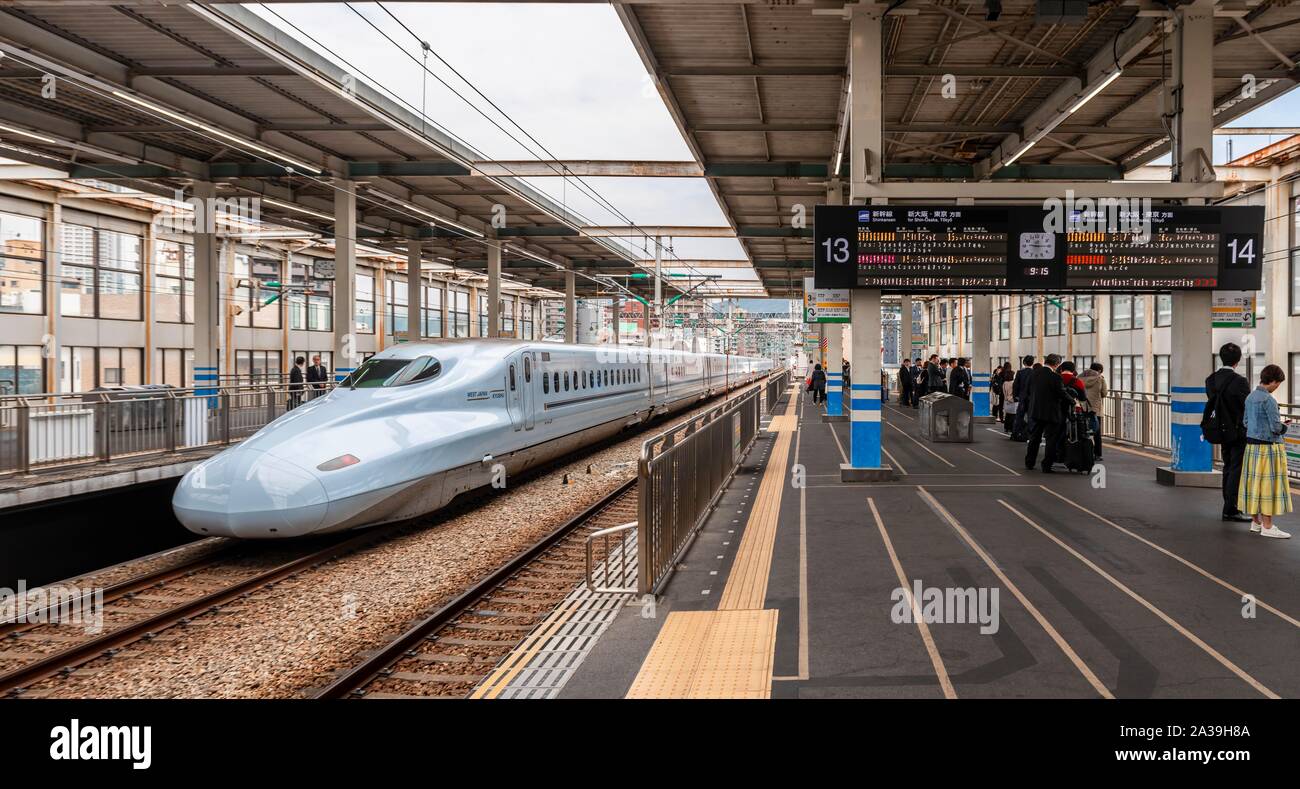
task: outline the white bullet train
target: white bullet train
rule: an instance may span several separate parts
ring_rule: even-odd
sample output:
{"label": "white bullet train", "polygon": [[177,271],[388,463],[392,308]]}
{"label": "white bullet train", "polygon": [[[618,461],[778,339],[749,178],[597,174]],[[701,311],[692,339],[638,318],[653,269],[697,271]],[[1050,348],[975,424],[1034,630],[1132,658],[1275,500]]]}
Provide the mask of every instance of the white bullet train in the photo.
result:
{"label": "white bullet train", "polygon": [[396,345],[369,358],[340,387],[277,418],[248,439],[199,464],[184,476],[173,495],[173,510],[184,527],[197,534],[249,538],[281,538],[332,532],[409,518],[441,508],[459,494],[535,466],[658,415],[683,409],[710,395],[762,378],[773,369],[772,360],[632,347],[589,346],[503,340],[448,340]]}

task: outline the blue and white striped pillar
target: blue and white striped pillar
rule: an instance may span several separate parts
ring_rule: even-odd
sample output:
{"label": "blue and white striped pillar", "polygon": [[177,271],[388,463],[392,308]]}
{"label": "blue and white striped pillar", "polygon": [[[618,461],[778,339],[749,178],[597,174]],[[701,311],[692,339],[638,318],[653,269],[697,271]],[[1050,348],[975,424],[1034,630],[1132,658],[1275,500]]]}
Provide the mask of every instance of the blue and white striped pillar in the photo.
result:
{"label": "blue and white striped pillar", "polygon": [[1176,472],[1213,472],[1213,446],[1205,441],[1201,431],[1200,424],[1206,401],[1205,386],[1171,386],[1170,414],[1171,418],[1171,469]]}
{"label": "blue and white striped pillar", "polygon": [[352,367],[337,367],[336,365],[334,373],[335,383],[341,383],[356,369]]}
{"label": "blue and white striped pillar", "polygon": [[850,465],[855,468],[881,468],[881,442],[882,386],[878,384],[868,384],[852,383],[851,388],[851,406]]}
{"label": "blue and white striped pillar", "polygon": [[196,396],[208,398],[207,403],[208,407],[214,409],[218,407],[216,395],[218,394],[218,368],[214,366],[194,367],[194,387]]}
{"label": "blue and white striped pillar", "polygon": [[826,324],[827,349],[825,370],[827,379],[825,415],[829,417],[840,417],[844,415],[843,390],[843,324]]}
{"label": "blue and white striped pillar", "polygon": [[991,373],[983,372],[972,372],[972,381],[971,399],[974,418],[992,418],[990,389]]}
{"label": "blue and white striped pillar", "polygon": [[1211,371],[1212,338],[1211,291],[1181,291],[1173,294],[1170,334],[1171,345],[1170,376],[1171,471],[1174,485],[1198,485],[1213,484],[1213,480],[1196,475],[1213,473],[1213,447],[1201,436],[1200,423],[1206,401],[1204,382]]}

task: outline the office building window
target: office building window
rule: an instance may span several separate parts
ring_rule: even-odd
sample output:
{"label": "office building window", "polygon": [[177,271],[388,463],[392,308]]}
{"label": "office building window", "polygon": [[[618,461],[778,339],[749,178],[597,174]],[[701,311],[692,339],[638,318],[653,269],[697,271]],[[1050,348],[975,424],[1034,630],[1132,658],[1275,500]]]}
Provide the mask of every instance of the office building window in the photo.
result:
{"label": "office building window", "polygon": [[0,313],[44,314],[45,243],[44,238],[45,227],[42,219],[0,212]]}
{"label": "office building window", "polygon": [[280,328],[280,303],[279,292],[267,285],[281,281],[279,260],[259,258],[238,254],[235,256],[234,271],[236,282],[233,299],[240,311],[234,320],[234,325],[243,327]]}
{"label": "office building window", "polygon": [[156,321],[172,323],[192,323],[194,319],[194,258],[192,245],[160,240],[154,243],[153,276],[154,287],[153,298],[153,312]]}
{"label": "office building window", "polygon": [[1045,336],[1058,336],[1064,334],[1065,328],[1064,315],[1060,300],[1056,297],[1045,297],[1044,304]]}
{"label": "office building window", "polygon": [[1138,295],[1123,295],[1117,294],[1111,296],[1111,329],[1117,331],[1144,328],[1144,311],[1145,297]]}
{"label": "office building window", "polygon": [[355,283],[354,310],[356,332],[363,334],[373,334],[375,330],[375,304],[374,277],[366,274],[355,274]]}
{"label": "office building window", "polygon": [[1110,382],[1112,388],[1123,391],[1142,392],[1145,385],[1144,362],[1142,355],[1110,356]]}
{"label": "office building window", "polygon": [[21,345],[0,345],[0,395],[27,394],[45,392],[45,368],[41,346]]}
{"label": "office building window", "polygon": [[[394,336],[408,331],[408,283],[404,280],[385,279],[386,298],[386,319],[385,324],[387,332]],[[408,339],[418,339],[418,337],[411,337]]]}
{"label": "office building window", "polygon": [[[1290,300],[1290,315],[1300,315],[1300,249],[1293,249],[1291,252],[1291,277]],[[1300,223],[1300,215],[1296,220]]]}
{"label": "office building window", "polygon": [[448,306],[450,313],[450,326],[453,337],[468,337],[470,328],[469,297],[468,292],[448,290],[447,294]]}
{"label": "office building window", "polygon": [[1162,394],[1169,394],[1170,355],[1156,355],[1153,360],[1155,367],[1155,378],[1156,392]]}
{"label": "office building window", "polygon": [[123,320],[140,320],[142,315],[141,240],[139,236],[75,225],[65,224],[62,229],[62,256],[60,301],[62,314],[68,316]]}
{"label": "office building window", "polygon": [[290,266],[289,283],[291,287],[288,297],[290,329],[328,332],[332,330],[332,299],[333,281],[328,279],[318,279],[315,274],[314,259],[310,258],[294,259]]}
{"label": "office building window", "polygon": [[443,289],[435,285],[424,285],[423,290],[424,298],[422,304],[423,334],[427,337],[443,337]]}
{"label": "office building window", "polygon": [[[273,382],[287,379],[292,362],[282,363],[280,350],[243,350],[236,350],[236,373],[239,383],[256,383]],[[305,357],[304,369],[310,362],[310,357]]]}
{"label": "office building window", "polygon": [[1036,304],[1033,297],[1022,297],[1022,299],[1019,309],[1019,337],[1024,338],[1036,337],[1037,326],[1036,325]]}
{"label": "office building window", "polygon": [[1073,330],[1075,334],[1089,334],[1095,332],[1094,307],[1095,303],[1094,296],[1076,296],[1073,300]]}
{"label": "office building window", "polygon": [[1292,403],[1300,403],[1300,353],[1291,353],[1289,356],[1289,370],[1287,384],[1290,395],[1288,399]]}
{"label": "office building window", "polygon": [[1091,365],[1095,362],[1096,357],[1091,355],[1075,355],[1073,360],[1079,373],[1089,369]]}
{"label": "office building window", "polygon": [[516,302],[514,298],[504,298],[501,302],[501,329],[504,336],[510,337],[514,337],[516,332],[516,316],[515,314]]}
{"label": "office building window", "polygon": [[81,392],[88,391],[96,387],[124,385],[137,385],[142,383],[142,348],[102,348],[65,346],[60,349],[60,367],[59,371],[60,391]]}
{"label": "office building window", "polygon": [[188,387],[193,380],[194,351],[190,349],[164,348],[154,348],[153,370],[151,380],[155,383],[165,384],[180,388]]}
{"label": "office building window", "polygon": [[1010,309],[1007,307],[1002,307],[997,312],[997,329],[995,336],[1000,340],[1006,340],[1010,339]]}
{"label": "office building window", "polygon": [[1171,325],[1172,321],[1172,295],[1168,294],[1159,294],[1155,296],[1156,302],[1156,307],[1155,326],[1160,327],[1166,327]]}
{"label": "office building window", "polygon": [[534,304],[529,302],[520,302],[521,314],[521,335],[522,339],[531,340],[535,339],[534,334]]}

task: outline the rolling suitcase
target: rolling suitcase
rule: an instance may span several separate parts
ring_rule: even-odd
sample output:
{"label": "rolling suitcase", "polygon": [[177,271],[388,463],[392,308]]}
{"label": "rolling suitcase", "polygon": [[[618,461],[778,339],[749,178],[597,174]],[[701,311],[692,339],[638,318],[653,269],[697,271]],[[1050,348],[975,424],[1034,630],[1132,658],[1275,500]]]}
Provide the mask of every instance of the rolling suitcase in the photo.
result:
{"label": "rolling suitcase", "polygon": [[1073,413],[1067,426],[1067,442],[1065,458],[1067,468],[1072,472],[1090,473],[1095,463],[1094,445],[1091,437],[1089,413]]}

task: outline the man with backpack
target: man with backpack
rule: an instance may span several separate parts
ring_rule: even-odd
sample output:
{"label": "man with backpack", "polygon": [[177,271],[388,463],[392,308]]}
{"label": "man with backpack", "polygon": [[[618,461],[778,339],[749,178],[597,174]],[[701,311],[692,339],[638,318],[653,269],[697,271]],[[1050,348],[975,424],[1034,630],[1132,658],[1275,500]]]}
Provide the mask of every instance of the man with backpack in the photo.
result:
{"label": "man with backpack", "polygon": [[1242,349],[1230,341],[1222,346],[1219,353],[1223,366],[1205,380],[1207,403],[1204,410],[1201,425],[1203,435],[1208,442],[1221,445],[1223,464],[1222,480],[1223,502],[1222,520],[1232,522],[1246,522],[1252,519],[1240,511],[1237,505],[1243,459],[1247,443],[1244,425],[1245,402],[1250,393],[1249,381],[1235,371],[1242,357]]}

